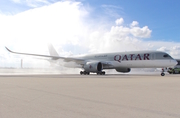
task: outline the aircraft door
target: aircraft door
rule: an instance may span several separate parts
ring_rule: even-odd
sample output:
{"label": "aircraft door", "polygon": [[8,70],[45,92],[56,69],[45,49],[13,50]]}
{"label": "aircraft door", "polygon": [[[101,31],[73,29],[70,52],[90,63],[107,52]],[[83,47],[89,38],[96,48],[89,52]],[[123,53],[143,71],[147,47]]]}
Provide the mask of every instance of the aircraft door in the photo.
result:
{"label": "aircraft door", "polygon": [[152,54],[152,58],[151,56],[152,60],[154,60],[156,59],[156,55],[154,54]]}

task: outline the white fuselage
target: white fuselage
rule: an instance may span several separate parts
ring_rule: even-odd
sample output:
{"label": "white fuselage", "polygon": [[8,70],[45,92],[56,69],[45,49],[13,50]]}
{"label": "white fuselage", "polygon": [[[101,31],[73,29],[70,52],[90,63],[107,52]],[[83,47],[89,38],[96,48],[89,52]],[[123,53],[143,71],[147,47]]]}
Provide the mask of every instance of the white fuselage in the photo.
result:
{"label": "white fuselage", "polygon": [[177,61],[175,60],[170,56],[166,53],[158,51],[135,51],[133,52],[129,52],[111,53],[97,54],[87,55],[80,58],[87,60],[85,61],[87,62],[98,61],[106,64],[107,62],[107,65],[112,65],[110,66],[104,66],[103,69],[111,69],[120,67],[123,68],[158,68],[171,67],[176,65],[177,63]]}

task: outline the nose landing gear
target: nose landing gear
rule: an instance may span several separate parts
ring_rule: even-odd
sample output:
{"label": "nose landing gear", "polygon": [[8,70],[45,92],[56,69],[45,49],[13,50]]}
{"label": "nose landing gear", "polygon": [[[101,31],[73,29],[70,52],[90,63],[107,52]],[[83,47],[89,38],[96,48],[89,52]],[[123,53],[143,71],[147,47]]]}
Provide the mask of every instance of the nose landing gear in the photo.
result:
{"label": "nose landing gear", "polygon": [[165,73],[163,72],[167,71],[167,68],[162,68],[161,76],[165,76]]}
{"label": "nose landing gear", "polygon": [[162,71],[161,76],[165,76],[165,73],[163,72]]}

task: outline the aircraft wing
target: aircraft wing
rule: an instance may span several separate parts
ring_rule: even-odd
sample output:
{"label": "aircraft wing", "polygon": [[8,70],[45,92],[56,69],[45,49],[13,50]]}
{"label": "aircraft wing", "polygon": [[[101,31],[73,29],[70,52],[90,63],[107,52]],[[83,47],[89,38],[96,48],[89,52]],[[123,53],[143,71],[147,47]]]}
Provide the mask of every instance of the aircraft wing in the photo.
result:
{"label": "aircraft wing", "polygon": [[82,64],[80,65],[84,64],[84,61],[86,60],[77,58],[66,57],[56,56],[44,55],[34,54],[26,53],[16,52],[12,51],[6,47],[5,47],[9,52],[17,54],[25,55],[36,56],[50,58],[54,60],[62,59],[63,60],[66,62],[76,62],[78,64]]}

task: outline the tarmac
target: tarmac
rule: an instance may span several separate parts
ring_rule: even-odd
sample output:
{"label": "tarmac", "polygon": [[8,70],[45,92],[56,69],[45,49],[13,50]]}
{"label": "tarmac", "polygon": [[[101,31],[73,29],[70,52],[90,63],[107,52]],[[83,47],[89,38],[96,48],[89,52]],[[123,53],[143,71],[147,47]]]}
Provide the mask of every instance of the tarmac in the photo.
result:
{"label": "tarmac", "polygon": [[152,118],[180,118],[180,74],[174,75],[167,75],[163,77],[158,74],[128,74],[86,75],[80,75],[72,74],[68,75],[56,74],[49,75],[45,74],[41,75],[40,74],[32,75],[0,75],[0,118],[143,118],[147,117]]}

